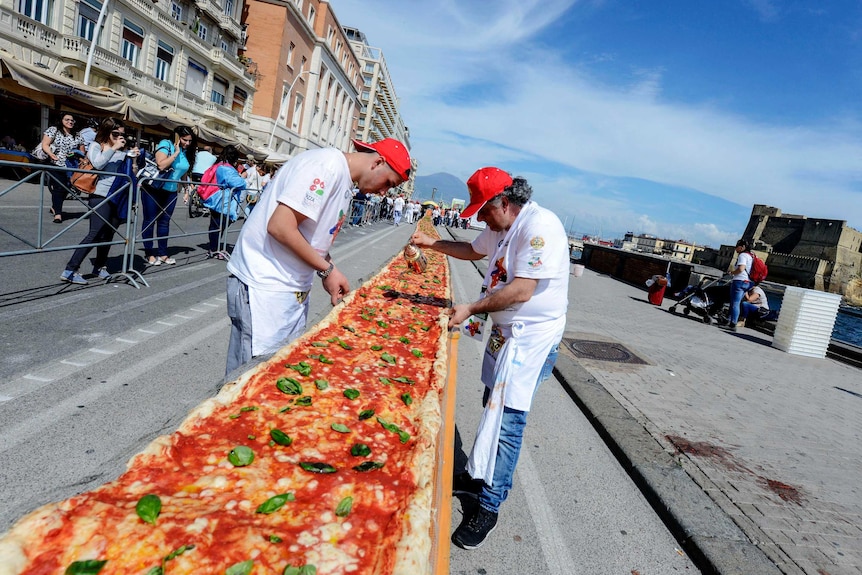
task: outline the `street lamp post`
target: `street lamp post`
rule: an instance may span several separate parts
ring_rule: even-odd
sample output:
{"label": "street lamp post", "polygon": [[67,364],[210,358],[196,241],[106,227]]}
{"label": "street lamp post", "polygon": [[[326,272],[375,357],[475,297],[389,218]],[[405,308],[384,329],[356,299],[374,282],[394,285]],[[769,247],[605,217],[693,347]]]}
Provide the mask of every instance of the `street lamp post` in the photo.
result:
{"label": "street lamp post", "polygon": [[272,144],[276,130],[282,117],[286,112],[284,108],[289,101],[289,97],[296,83],[304,73],[308,73],[310,75],[317,75],[317,72],[313,72],[309,70],[303,70],[305,71],[300,71],[287,90],[282,99],[277,117],[274,122],[267,146],[267,149],[273,149]]}

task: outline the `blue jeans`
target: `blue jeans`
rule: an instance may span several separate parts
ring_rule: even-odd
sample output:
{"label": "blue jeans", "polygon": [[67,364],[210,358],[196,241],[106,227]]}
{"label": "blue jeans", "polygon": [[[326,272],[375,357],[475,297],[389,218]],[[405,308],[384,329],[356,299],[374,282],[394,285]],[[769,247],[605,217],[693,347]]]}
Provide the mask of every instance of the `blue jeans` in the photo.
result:
{"label": "blue jeans", "polygon": [[738,322],[740,313],[740,303],[742,302],[744,295],[751,287],[751,282],[747,280],[739,281],[735,280],[731,282],[730,295],[730,302],[729,321],[730,325],[734,325]]}
{"label": "blue jeans", "polygon": [[[523,438],[523,434],[526,424],[527,412],[510,408],[505,406],[502,421],[493,479],[493,488],[484,483],[479,498],[480,506],[491,512],[497,513],[501,505],[506,499],[512,487],[515,468],[517,463]],[[551,375],[559,350],[559,343],[553,346],[546,359],[538,378],[536,388]],[[491,390],[486,387],[482,406],[486,404]]]}
{"label": "blue jeans", "polygon": [[[167,237],[170,233],[170,222],[177,200],[177,192],[151,188],[143,185],[141,197],[143,216],[142,231],[141,235],[144,240],[145,256],[167,256]],[[154,250],[152,239],[155,230],[159,249]]]}

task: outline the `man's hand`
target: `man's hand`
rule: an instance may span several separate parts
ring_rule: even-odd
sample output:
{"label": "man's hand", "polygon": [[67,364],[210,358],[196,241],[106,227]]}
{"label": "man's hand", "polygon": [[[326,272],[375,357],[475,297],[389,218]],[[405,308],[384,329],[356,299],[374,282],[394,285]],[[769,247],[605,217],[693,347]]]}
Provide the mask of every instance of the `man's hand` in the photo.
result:
{"label": "man's hand", "polygon": [[448,326],[450,329],[460,324],[473,314],[471,312],[470,304],[456,304],[451,308]]}
{"label": "man's hand", "polygon": [[436,240],[425,234],[417,231],[412,235],[411,240],[417,247],[424,248],[431,248],[436,241]]}
{"label": "man's hand", "polygon": [[333,306],[337,305],[350,290],[349,282],[344,274],[342,274],[338,268],[333,268],[331,272],[327,278],[323,279],[322,284],[324,288],[331,297],[331,303]]}

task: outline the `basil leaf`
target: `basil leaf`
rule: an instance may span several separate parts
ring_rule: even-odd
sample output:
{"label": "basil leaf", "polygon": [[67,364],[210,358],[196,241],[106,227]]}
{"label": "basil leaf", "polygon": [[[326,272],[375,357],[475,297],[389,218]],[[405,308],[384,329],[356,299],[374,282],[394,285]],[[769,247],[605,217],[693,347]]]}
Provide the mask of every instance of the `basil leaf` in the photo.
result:
{"label": "basil leaf", "polygon": [[426,332],[430,330],[431,328],[430,324],[425,326],[421,326],[420,330],[421,329]]}
{"label": "basil leaf", "polygon": [[374,328],[372,328],[368,330],[369,335],[370,334],[377,334],[377,330]]}
{"label": "basil leaf", "polygon": [[284,542],[282,538],[276,535],[271,535],[268,536],[268,538],[269,542],[274,543],[279,543]]}
{"label": "basil leaf", "polygon": [[147,575],[164,575],[164,571],[161,565],[152,568],[145,574]]}
{"label": "basil leaf", "polygon": [[343,424],[339,423],[335,423],[331,425],[332,429],[340,433],[349,433],[350,431],[348,427]]}
{"label": "basil leaf", "polygon": [[399,341],[403,343],[408,344],[410,343],[410,339],[404,336],[400,336],[402,337],[399,337]]}
{"label": "basil leaf", "polygon": [[347,496],[341,500],[337,507],[335,511],[336,516],[341,517],[347,517],[350,513],[352,509],[353,501],[353,496]]}
{"label": "basil leaf", "polygon": [[280,445],[285,446],[290,446],[292,443],[292,438],[282,431],[278,429],[270,429],[270,436],[274,442]]}
{"label": "basil leaf", "polygon": [[423,353],[419,350],[414,348],[414,349],[411,350],[411,352],[415,357],[419,358],[423,357]]}
{"label": "basil leaf", "polygon": [[343,395],[347,398],[351,400],[355,400],[356,399],[360,396],[360,392],[357,390],[352,388],[348,388],[343,391]]}
{"label": "basil leaf", "polygon": [[317,389],[322,391],[323,390],[327,389],[329,386],[328,380],[324,379],[316,379],[314,382]]}
{"label": "basil leaf", "polygon": [[303,391],[300,383],[296,379],[285,377],[281,377],[276,382],[276,387],[285,394],[294,395],[300,395]]}
{"label": "basil leaf", "polygon": [[287,368],[288,367],[300,373],[301,375],[306,376],[310,375],[312,370],[311,366],[305,361],[301,361],[295,365],[287,364]]}
{"label": "basil leaf", "polygon": [[65,571],[65,575],[93,575],[98,573],[104,566],[107,562],[107,560],[85,560],[81,561],[75,561],[68,566]]}
{"label": "basil leaf", "polygon": [[398,433],[401,443],[404,444],[408,442],[410,438],[410,436],[408,432],[404,431],[399,431]]}
{"label": "basil leaf", "polygon": [[391,380],[388,378],[384,377],[380,377],[379,380],[379,381],[385,385],[391,385]]}
{"label": "basil leaf", "polygon": [[282,574],[283,575],[299,575],[300,571],[300,567],[298,567],[287,565],[289,566],[286,566]]}
{"label": "basil leaf", "polygon": [[317,570],[316,566],[307,564],[301,567],[298,575],[317,575]]}
{"label": "basil leaf", "polygon": [[157,495],[151,494],[146,494],[136,503],[136,514],[145,522],[154,526],[161,510],[162,504],[160,499]]}
{"label": "basil leaf", "polygon": [[313,342],[311,345],[314,347],[328,347],[328,344],[324,342]]}
{"label": "basil leaf", "polygon": [[358,418],[361,420],[369,419],[371,417],[376,413],[373,409],[368,409],[360,411]]}
{"label": "basil leaf", "polygon": [[173,551],[163,559],[163,562],[169,561],[186,552],[195,548],[195,545],[183,545]]}
{"label": "basil leaf", "polygon": [[322,462],[300,462],[299,464],[301,468],[307,471],[314,473],[318,473],[325,474],[330,473],[334,473],[338,470],[336,468],[326,463]]}
{"label": "basil leaf", "polygon": [[373,351],[379,351],[383,349],[384,348],[380,345],[374,345],[369,348]]}
{"label": "basil leaf", "polygon": [[385,352],[381,355],[381,359],[386,362],[394,365],[396,362],[396,357],[392,355],[387,352]]}
{"label": "basil leaf", "polygon": [[295,500],[295,496],[291,493],[284,493],[272,497],[263,503],[256,509],[256,513],[265,514],[271,514],[283,507],[286,502]]}
{"label": "basil leaf", "polygon": [[410,438],[410,434],[400,429],[397,425],[387,422],[381,418],[377,416],[377,421],[388,431],[398,434],[402,444],[407,442]]}
{"label": "basil leaf", "polygon": [[356,330],[352,326],[342,325],[342,328],[352,333],[356,333]]}
{"label": "basil leaf", "polygon": [[347,350],[351,350],[354,348],[348,344],[347,343],[340,340],[339,339],[338,343],[343,349]]}
{"label": "basil leaf", "polygon": [[412,404],[413,400],[411,394],[408,392],[405,393],[401,395],[401,400],[408,406]]}
{"label": "basil leaf", "polygon": [[378,320],[377,323],[378,326],[384,328],[388,327],[389,325],[388,323],[382,320]]}
{"label": "basil leaf", "polygon": [[246,466],[250,464],[254,461],[254,453],[251,448],[244,446],[237,446],[229,452],[228,457],[229,462],[235,466],[238,467]]}
{"label": "basil leaf", "polygon": [[351,455],[359,457],[366,457],[371,454],[371,450],[366,444],[359,443],[352,445],[351,451]]}
{"label": "basil leaf", "polygon": [[312,404],[312,400],[311,396],[303,396],[295,400],[295,405],[300,406],[311,406]]}
{"label": "basil leaf", "polygon": [[253,560],[249,560],[234,564],[225,571],[225,575],[249,575],[253,567]]}
{"label": "basil leaf", "polygon": [[415,381],[405,376],[401,376],[393,378],[394,381],[401,383],[413,384],[416,382]]}
{"label": "basil leaf", "polygon": [[382,468],[385,464],[381,462],[370,461],[366,461],[352,468],[359,472],[365,472],[374,470]]}
{"label": "basil leaf", "polygon": [[243,412],[257,411],[260,408],[256,406],[245,406],[247,407],[242,407],[240,410],[241,414]]}

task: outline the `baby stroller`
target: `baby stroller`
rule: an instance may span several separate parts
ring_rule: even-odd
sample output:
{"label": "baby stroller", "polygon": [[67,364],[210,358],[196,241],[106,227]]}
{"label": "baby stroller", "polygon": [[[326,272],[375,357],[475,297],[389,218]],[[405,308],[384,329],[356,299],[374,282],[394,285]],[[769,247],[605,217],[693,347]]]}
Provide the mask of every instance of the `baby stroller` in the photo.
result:
{"label": "baby stroller", "polygon": [[703,278],[698,284],[689,286],[674,295],[680,299],[670,308],[671,312],[676,313],[678,307],[682,306],[682,314],[687,316],[693,313],[701,318],[704,323],[710,324],[721,319],[723,314],[726,315],[726,308],[729,303],[729,281],[724,279]]}

